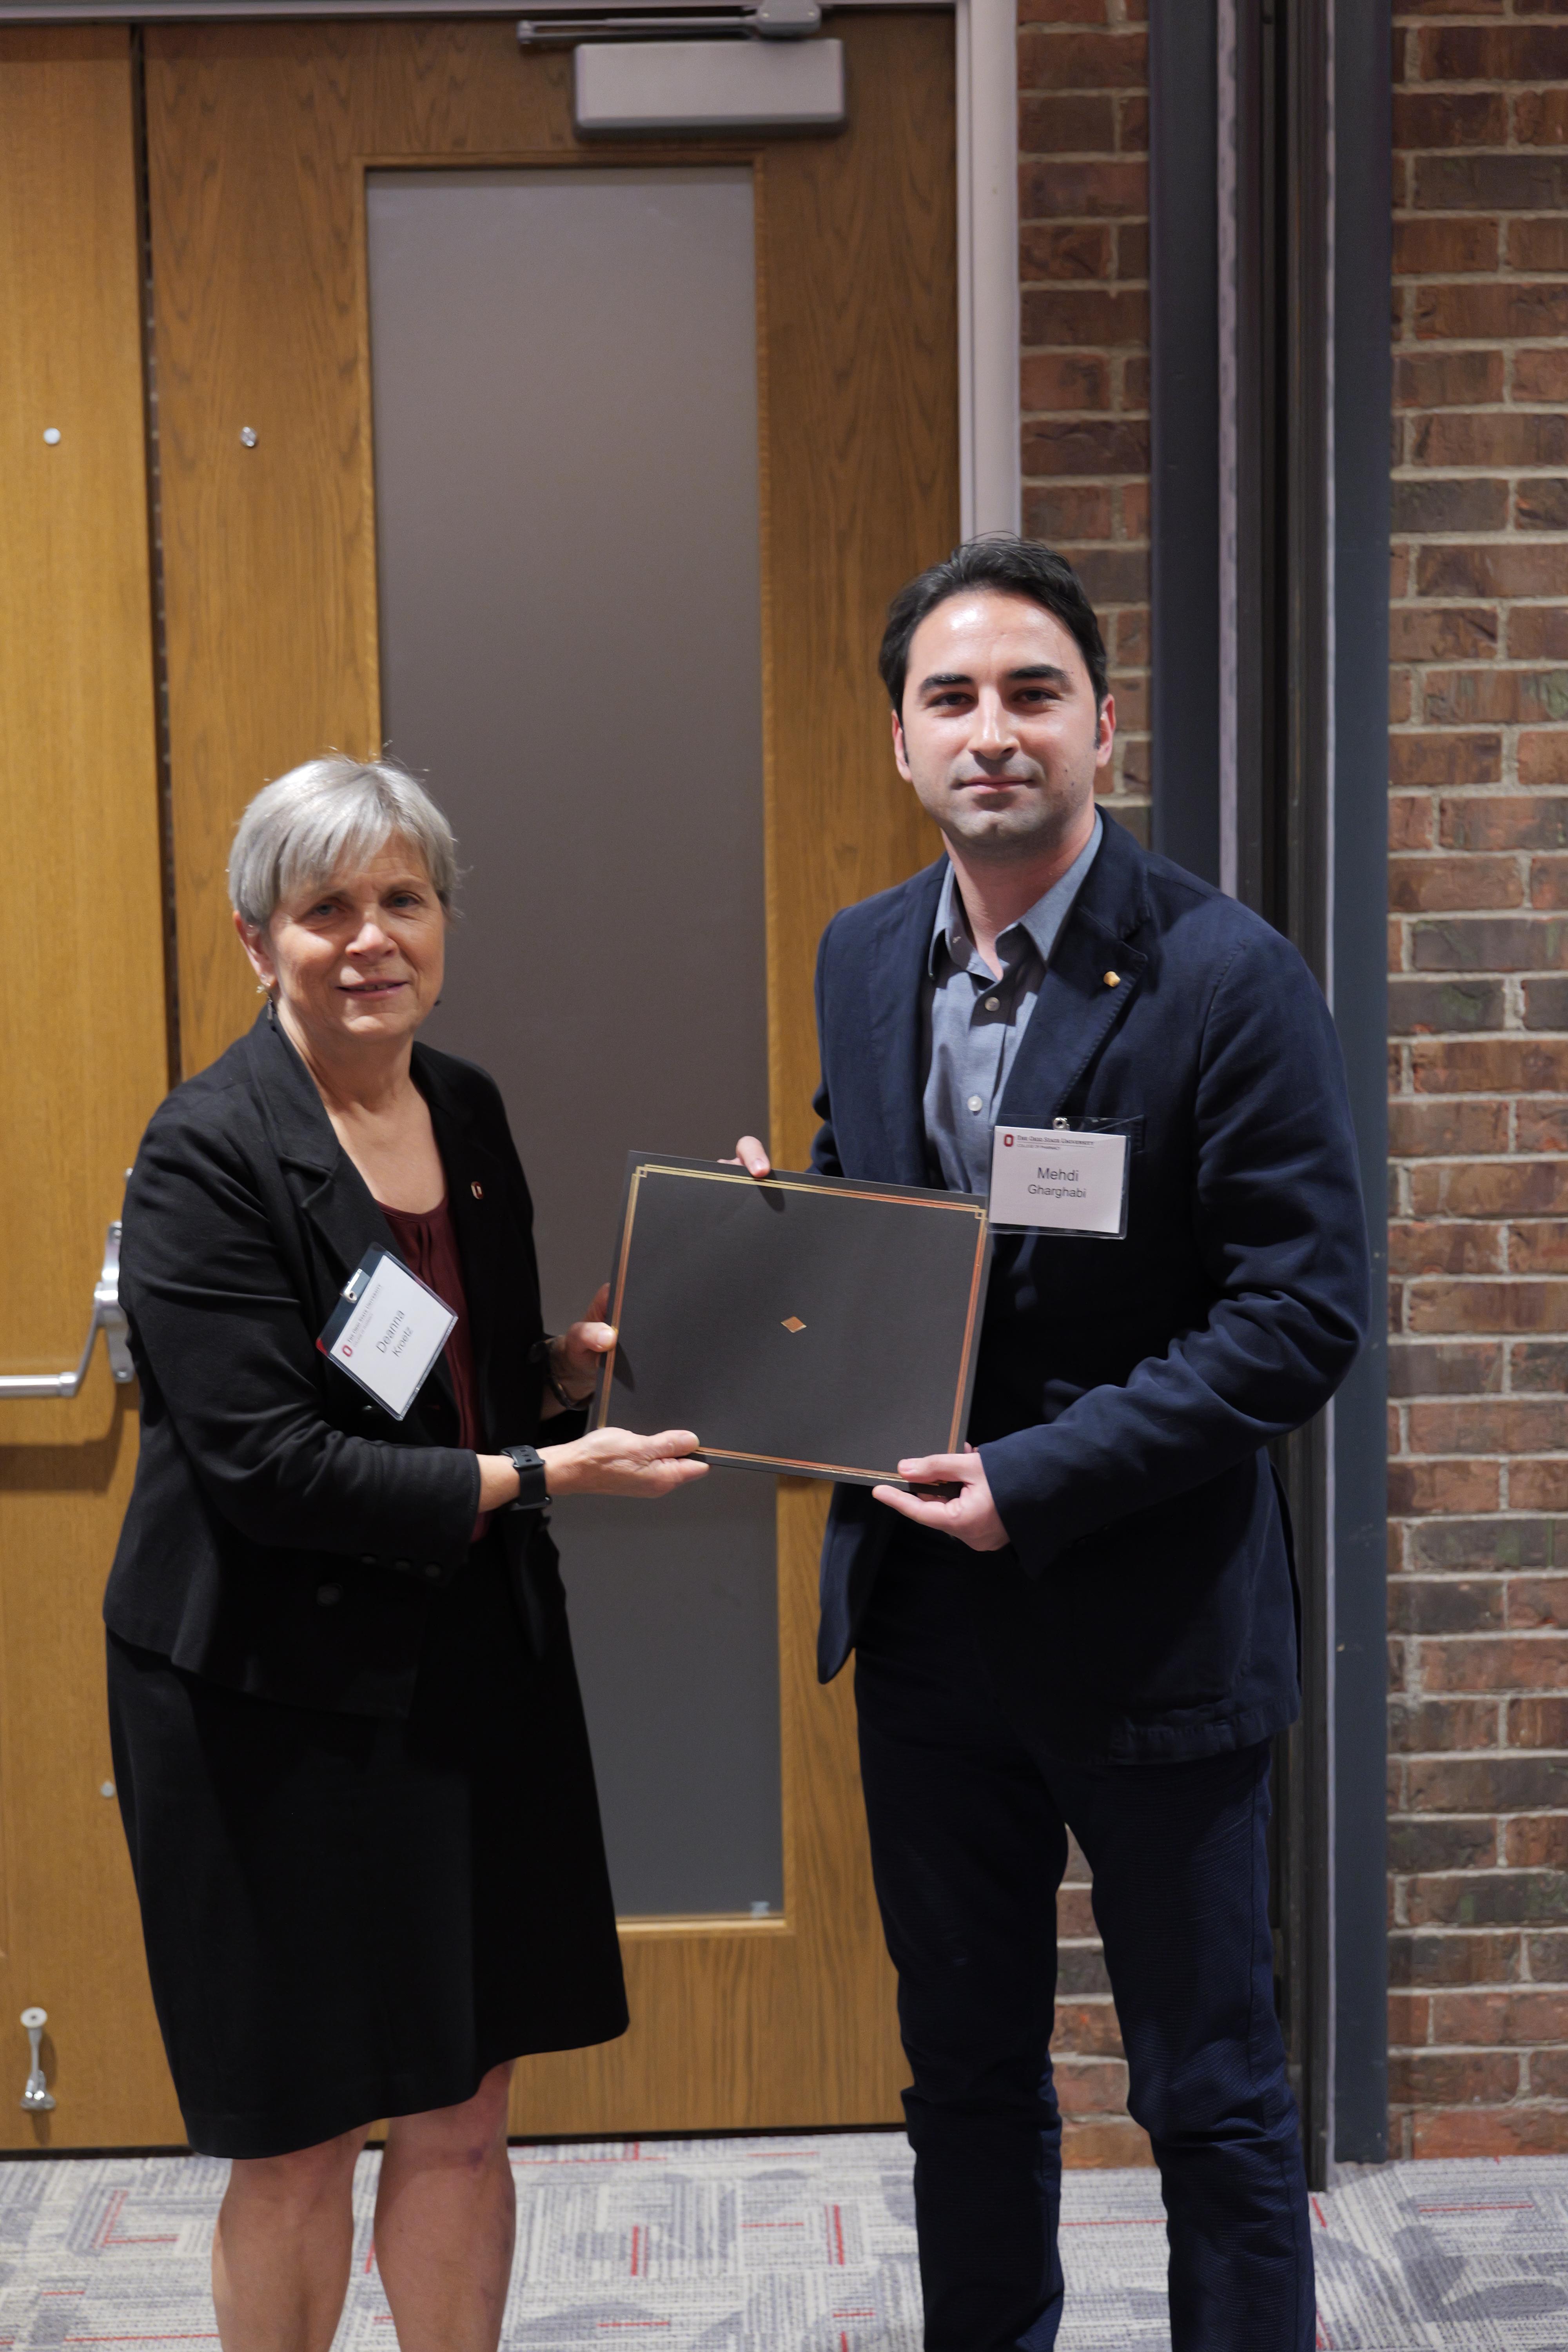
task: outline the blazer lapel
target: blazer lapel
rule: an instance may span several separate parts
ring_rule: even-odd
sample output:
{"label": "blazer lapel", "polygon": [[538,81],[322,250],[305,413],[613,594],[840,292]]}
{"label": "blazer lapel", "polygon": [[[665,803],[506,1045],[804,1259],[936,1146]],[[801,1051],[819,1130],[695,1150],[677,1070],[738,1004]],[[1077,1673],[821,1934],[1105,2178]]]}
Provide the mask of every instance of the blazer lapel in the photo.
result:
{"label": "blazer lapel", "polygon": [[489,1437],[494,1436],[503,1417],[498,1395],[498,1306],[507,1273],[505,1225],[507,1171],[501,1160],[481,1142],[459,1109],[450,1102],[428,1064],[416,1051],[415,1076],[429,1103],[437,1141],[447,1173],[448,1203],[461,1263],[471,1349]]}
{"label": "blazer lapel", "polygon": [[1037,1126],[1060,1115],[1080,1076],[1131,1001],[1149,959],[1128,942],[1143,918],[1141,856],[1128,834],[1105,816],[1102,844],[1062,929],[998,1107],[1002,1120]]}
{"label": "blazer lapel", "polygon": [[[337,1139],[310,1075],[268,1007],[250,1034],[251,1065],[256,1091],[272,1131],[288,1188],[325,1248],[339,1287],[370,1248],[375,1244],[396,1255],[395,1240],[366,1183]],[[455,1411],[456,1398],[444,1351],[429,1376],[442,1390]],[[323,1319],[331,1309],[329,1298],[319,1302]]]}
{"label": "blazer lapel", "polygon": [[880,1173],[883,1180],[918,1186],[927,1181],[921,1073],[921,1020],[931,935],[947,863],[945,854],[900,894],[882,922],[872,950],[869,978],[870,1029],[885,1128],[890,1147],[889,1166]]}

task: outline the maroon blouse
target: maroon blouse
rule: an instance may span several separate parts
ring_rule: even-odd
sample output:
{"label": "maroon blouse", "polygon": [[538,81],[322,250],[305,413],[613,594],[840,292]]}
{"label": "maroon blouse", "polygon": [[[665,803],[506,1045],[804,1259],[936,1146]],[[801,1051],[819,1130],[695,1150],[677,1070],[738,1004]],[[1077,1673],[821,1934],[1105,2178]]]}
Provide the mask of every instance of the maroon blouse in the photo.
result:
{"label": "maroon blouse", "polygon": [[[458,1317],[444,1350],[453,1382],[458,1418],[458,1446],[478,1453],[486,1449],[458,1247],[446,1197],[428,1213],[409,1213],[378,1203],[405,1265]],[[489,1513],[479,1513],[471,1539],[479,1542],[489,1524]]]}

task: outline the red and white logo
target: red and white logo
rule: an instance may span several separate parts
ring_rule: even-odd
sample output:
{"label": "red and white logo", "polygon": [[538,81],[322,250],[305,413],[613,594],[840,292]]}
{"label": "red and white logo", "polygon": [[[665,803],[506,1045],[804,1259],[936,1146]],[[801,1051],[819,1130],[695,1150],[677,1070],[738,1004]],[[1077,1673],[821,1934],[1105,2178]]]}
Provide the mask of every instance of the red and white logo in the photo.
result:
{"label": "red and white logo", "polygon": [[352,1357],[353,1349],[351,1345],[345,1343],[341,1346],[340,1353],[344,1359]]}
{"label": "red and white logo", "polygon": [[1012,1133],[1008,1132],[1004,1134],[1002,1140],[1005,1148],[1012,1148],[1015,1139]]}

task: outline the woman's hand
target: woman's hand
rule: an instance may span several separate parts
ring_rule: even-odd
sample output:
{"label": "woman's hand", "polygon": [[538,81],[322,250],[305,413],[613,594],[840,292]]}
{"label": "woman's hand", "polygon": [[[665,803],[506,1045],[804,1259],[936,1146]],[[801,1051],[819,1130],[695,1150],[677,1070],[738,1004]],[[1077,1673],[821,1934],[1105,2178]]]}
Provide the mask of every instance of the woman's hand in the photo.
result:
{"label": "woman's hand", "polygon": [[[585,1404],[593,1395],[601,1360],[614,1346],[617,1336],[615,1328],[602,1319],[608,1301],[608,1284],[600,1286],[584,1318],[574,1323],[552,1341],[550,1352],[550,1370],[560,1389],[577,1404]],[[553,1394],[548,1391],[543,1401],[542,1417],[549,1418],[566,1409]]]}
{"label": "woman's hand", "polygon": [[551,1499],[572,1494],[603,1494],[627,1497],[658,1498],[708,1475],[709,1464],[689,1458],[695,1454],[700,1441],[691,1432],[676,1430],[644,1437],[621,1429],[606,1428],[569,1443],[540,1448]]}

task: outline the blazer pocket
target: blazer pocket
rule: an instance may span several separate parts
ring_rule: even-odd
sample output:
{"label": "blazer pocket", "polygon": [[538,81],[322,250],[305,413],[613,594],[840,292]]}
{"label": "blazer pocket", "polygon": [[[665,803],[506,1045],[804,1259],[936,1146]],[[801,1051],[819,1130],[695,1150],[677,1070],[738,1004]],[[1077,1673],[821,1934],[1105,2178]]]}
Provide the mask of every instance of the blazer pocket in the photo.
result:
{"label": "blazer pocket", "polygon": [[1069,1131],[1106,1133],[1125,1133],[1130,1139],[1130,1152],[1136,1157],[1144,1148],[1145,1115],[1139,1114],[1128,1117],[1068,1117],[1068,1123]]}

